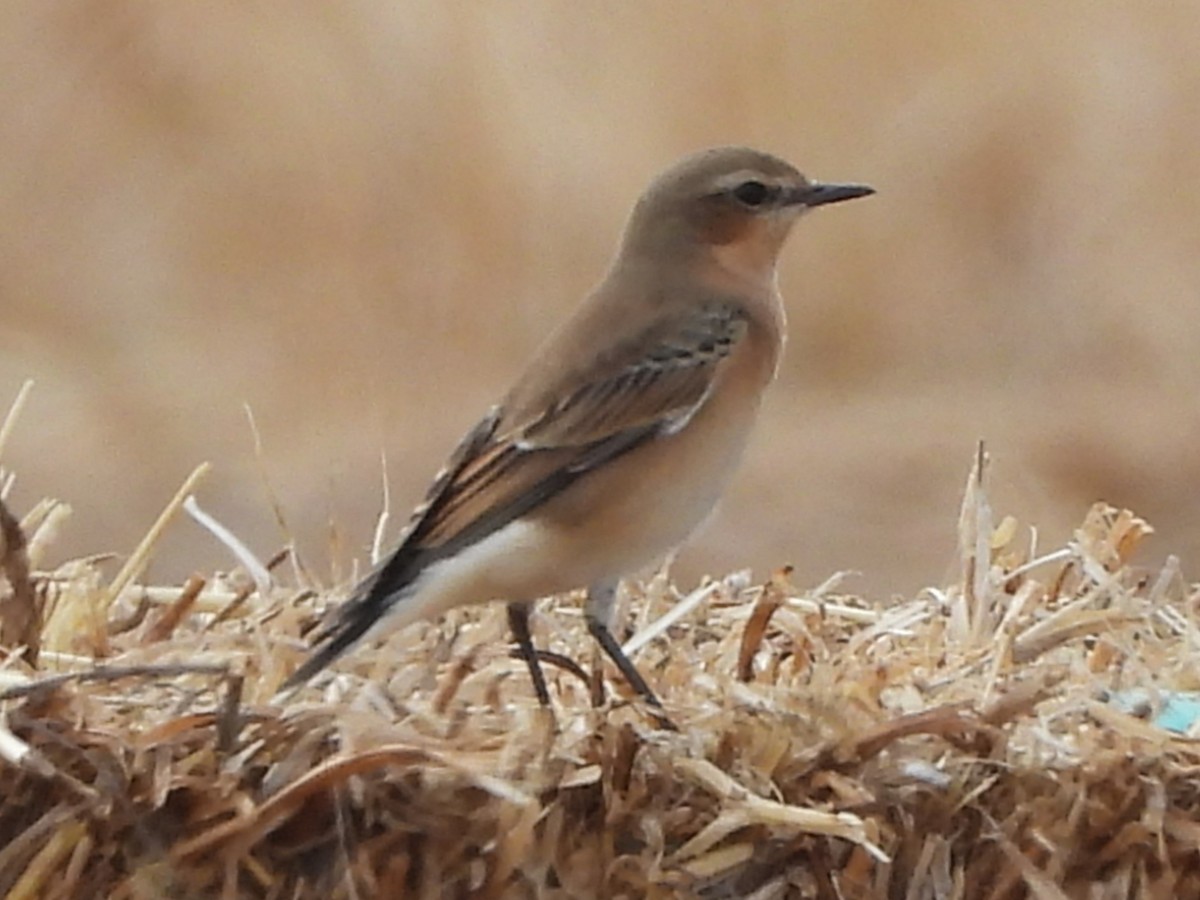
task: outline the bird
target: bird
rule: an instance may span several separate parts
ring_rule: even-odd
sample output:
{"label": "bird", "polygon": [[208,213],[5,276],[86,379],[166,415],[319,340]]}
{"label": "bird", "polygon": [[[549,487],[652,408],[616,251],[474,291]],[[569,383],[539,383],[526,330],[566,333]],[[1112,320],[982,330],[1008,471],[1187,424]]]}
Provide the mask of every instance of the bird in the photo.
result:
{"label": "bird", "polygon": [[695,152],[663,170],[636,201],[606,275],[566,321],[550,335],[511,388],[462,439],[413,513],[393,552],[356,587],[313,638],[311,653],[280,689],[297,688],[360,642],[463,605],[503,601],[517,654],[526,662],[538,701],[547,708],[552,703],[530,632],[530,609],[537,600],[585,587],[584,617],[590,633],[638,695],[659,712],[664,706],[609,631],[619,581],[673,552],[709,515],[732,477],[755,421],[763,393],[776,374],[787,331],[776,262],[795,221],[811,209],[873,194],[871,186],[814,182],[781,158],[752,148],[729,146]]}

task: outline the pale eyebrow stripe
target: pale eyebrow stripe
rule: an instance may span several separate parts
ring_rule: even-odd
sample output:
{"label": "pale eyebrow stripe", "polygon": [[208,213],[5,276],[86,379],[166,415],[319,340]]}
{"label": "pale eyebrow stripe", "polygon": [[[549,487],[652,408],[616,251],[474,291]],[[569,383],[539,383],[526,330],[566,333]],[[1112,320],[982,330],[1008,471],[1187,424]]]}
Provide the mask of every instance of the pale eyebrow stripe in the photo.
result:
{"label": "pale eyebrow stripe", "polygon": [[781,187],[779,182],[775,179],[766,176],[762,173],[748,169],[723,176],[714,182],[714,187],[719,190],[729,190],[749,180],[757,181],[768,187],[775,188]]}

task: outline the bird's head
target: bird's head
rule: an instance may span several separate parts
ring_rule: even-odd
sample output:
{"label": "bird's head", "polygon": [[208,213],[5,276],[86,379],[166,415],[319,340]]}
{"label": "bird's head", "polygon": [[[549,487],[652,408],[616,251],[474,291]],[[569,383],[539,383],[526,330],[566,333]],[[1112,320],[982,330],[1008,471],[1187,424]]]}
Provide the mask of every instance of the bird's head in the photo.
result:
{"label": "bird's head", "polygon": [[773,276],[776,257],[795,220],[812,208],[872,194],[875,190],[864,185],[819,183],[808,179],[790,164],[767,153],[740,147],[719,147],[690,155],[663,172],[640,197],[626,229],[622,252],[642,257],[695,259],[707,257],[732,272],[755,278]]}

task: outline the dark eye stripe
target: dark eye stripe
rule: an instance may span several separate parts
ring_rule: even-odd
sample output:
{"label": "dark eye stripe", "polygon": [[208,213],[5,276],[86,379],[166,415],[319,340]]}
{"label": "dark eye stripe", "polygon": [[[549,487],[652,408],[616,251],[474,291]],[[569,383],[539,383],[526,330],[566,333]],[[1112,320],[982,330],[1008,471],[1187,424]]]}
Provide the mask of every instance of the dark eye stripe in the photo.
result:
{"label": "dark eye stripe", "polygon": [[778,193],[778,189],[764,184],[755,180],[748,180],[735,187],[732,192],[734,197],[741,203],[750,207],[760,207],[764,205]]}

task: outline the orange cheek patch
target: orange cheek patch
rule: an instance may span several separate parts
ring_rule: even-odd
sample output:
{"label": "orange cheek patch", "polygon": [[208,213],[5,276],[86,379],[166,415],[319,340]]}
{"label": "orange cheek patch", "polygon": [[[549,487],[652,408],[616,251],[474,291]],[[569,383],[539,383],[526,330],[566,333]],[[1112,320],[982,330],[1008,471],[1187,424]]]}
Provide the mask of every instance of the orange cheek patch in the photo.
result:
{"label": "orange cheek patch", "polygon": [[742,278],[757,280],[773,271],[778,241],[766,221],[741,219],[731,231],[733,235],[725,242],[712,242],[711,253],[720,268]]}
{"label": "orange cheek patch", "polygon": [[747,216],[730,210],[714,210],[704,223],[703,238],[707,244],[719,247],[739,243],[746,240],[752,240],[754,231],[764,231],[763,223]]}

